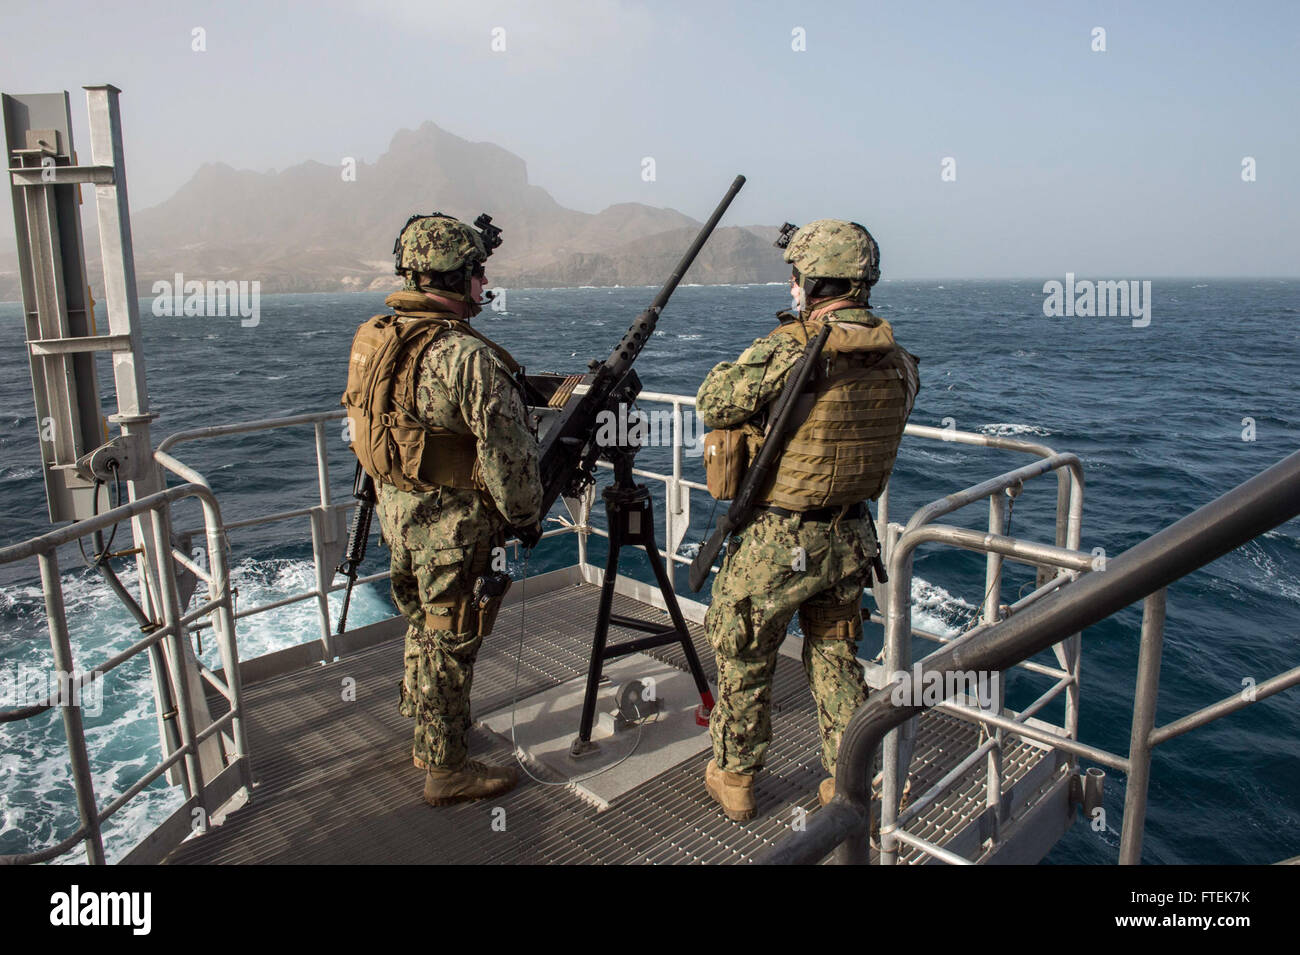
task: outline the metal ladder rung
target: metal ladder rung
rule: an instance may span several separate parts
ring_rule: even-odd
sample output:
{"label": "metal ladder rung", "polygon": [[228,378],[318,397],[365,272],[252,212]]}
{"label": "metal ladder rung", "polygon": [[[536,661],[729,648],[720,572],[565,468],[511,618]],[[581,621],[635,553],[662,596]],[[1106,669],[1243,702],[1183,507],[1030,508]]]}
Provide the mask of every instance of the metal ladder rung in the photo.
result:
{"label": "metal ladder rung", "polygon": [[132,347],[129,334],[109,334],[101,335],[47,339],[28,340],[27,344],[33,355],[43,356],[108,351],[129,351]]}
{"label": "metal ladder rung", "polygon": [[[100,165],[98,166],[44,166],[10,167],[9,170],[13,184],[26,187],[53,186],[86,183],[97,185],[115,185],[115,167]],[[37,154],[41,151],[30,151]]]}

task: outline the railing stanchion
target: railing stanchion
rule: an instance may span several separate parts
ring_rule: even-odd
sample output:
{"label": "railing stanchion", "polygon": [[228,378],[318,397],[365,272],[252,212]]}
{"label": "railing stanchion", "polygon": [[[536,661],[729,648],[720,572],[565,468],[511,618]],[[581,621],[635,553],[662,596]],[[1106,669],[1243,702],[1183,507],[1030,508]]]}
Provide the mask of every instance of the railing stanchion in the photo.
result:
{"label": "railing stanchion", "polygon": [[[999,728],[992,731],[993,743],[986,758],[986,807],[990,822],[990,840],[993,845],[999,841],[1002,818],[1002,758],[1004,731]],[[999,619],[1003,560],[1002,555],[991,549],[987,556],[985,588],[986,592],[982,613],[985,625],[992,625]],[[1007,496],[996,492],[989,497],[989,534],[1002,536],[1006,533]],[[996,693],[988,706],[999,716],[1003,715],[1003,697],[1002,674],[997,673]]]}
{"label": "railing stanchion", "polygon": [[181,614],[174,572],[171,573],[170,532],[162,507],[148,511],[158,561],[159,599],[163,616],[164,627],[168,630],[165,640],[170,648],[169,673],[173,689],[173,698],[178,710],[178,724],[182,746],[186,749],[184,758],[187,798],[197,798],[203,811],[205,828],[209,810],[204,792],[205,784],[202,768],[193,711],[191,707],[192,696],[186,659],[188,649],[186,632],[180,621]]}
{"label": "railing stanchion", "polygon": [[[889,485],[888,482],[877,500],[877,510],[875,525],[882,566],[888,566],[890,546],[891,546],[888,521],[889,509]],[[887,616],[888,591],[886,586],[873,576],[872,593],[878,611],[883,618]]]}
{"label": "railing stanchion", "polygon": [[325,543],[327,531],[327,521],[332,520],[332,513],[323,508],[313,510],[310,515],[312,539],[312,556],[313,574],[315,582],[314,594],[317,604],[318,621],[320,626],[322,651],[324,661],[329,662],[335,658],[334,635],[331,623],[328,597],[330,586],[334,577],[334,568],[326,566],[325,553]]}
{"label": "railing stanchion", "polygon": [[[95,865],[106,864],[98,811],[86,745],[79,692],[75,690],[74,670],[56,551],[42,551],[38,556],[57,682],[60,692],[60,708],[68,744],[73,779],[81,822],[87,834],[85,838],[88,863]],[[98,689],[102,699],[103,689],[101,685]]]}
{"label": "railing stanchion", "polygon": [[328,463],[328,453],[323,420],[316,420],[314,425],[320,505],[323,510],[328,509],[332,503]]}
{"label": "railing stanchion", "polygon": [[1166,591],[1162,589],[1145,597],[1134,700],[1129,757],[1131,766],[1126,787],[1119,860],[1122,865],[1140,864],[1152,757],[1151,736],[1156,717],[1166,604]]}

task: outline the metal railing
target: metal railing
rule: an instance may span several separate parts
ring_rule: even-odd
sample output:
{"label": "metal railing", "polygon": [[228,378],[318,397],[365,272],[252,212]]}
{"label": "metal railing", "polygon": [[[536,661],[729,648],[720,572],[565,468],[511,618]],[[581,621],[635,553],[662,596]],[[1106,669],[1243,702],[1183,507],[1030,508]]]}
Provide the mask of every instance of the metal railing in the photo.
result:
{"label": "metal railing", "polygon": [[[158,462],[188,481],[210,489],[207,479],[171,455],[171,449],[182,443],[247,434],[303,425],[312,425],[314,429],[317,479],[319,502],[314,506],[288,509],[231,522],[221,527],[224,532],[306,517],[310,525],[315,586],[265,604],[239,610],[235,616],[240,619],[310,599],[316,600],[323,658],[331,661],[336,655],[327,594],[345,587],[345,583],[334,584],[335,571],[345,543],[344,513],[354,505],[352,499],[336,504],[332,498],[325,426],[327,422],[345,418],[345,411],[341,410],[314,413],[183,430],[169,435],[159,445],[154,457]],[[387,572],[357,579],[359,584],[385,579]]]}
{"label": "metal railing", "polygon": [[[221,594],[220,609],[211,624],[202,618],[213,612],[213,599],[183,616],[179,629],[183,635],[214,625],[218,630],[224,677],[198,663],[199,672],[229,698],[238,696],[238,654],[234,621],[299,602],[314,599],[319,617],[321,654],[327,660],[335,658],[337,646],[330,620],[328,594],[347,586],[333,581],[345,539],[345,512],[355,505],[351,499],[335,502],[331,491],[326,426],[346,416],[339,410],[185,430],[168,436],[155,451],[156,463],[188,483],[128,506],[132,508],[158,508],[154,519],[165,525],[164,539],[174,562],[208,583],[212,595]],[[1000,575],[1002,557],[1082,571],[1084,557],[1077,553],[1082,502],[1082,479],[1077,460],[1039,444],[1003,437],[907,425],[908,436],[1027,453],[1041,460],[961,493],[973,501],[984,495],[996,502],[998,490],[1019,485],[1030,477],[1055,471],[1059,477],[1055,538],[1067,547],[1036,544],[1001,536],[996,507],[991,505],[989,535],[927,523],[947,510],[922,511],[905,527],[887,524],[888,490],[880,503],[883,548],[900,582],[910,571],[912,550],[923,541],[938,540],[986,552],[990,575]],[[225,523],[206,478],[171,453],[178,444],[302,426],[314,428],[318,503]],[[227,566],[228,531],[308,517],[311,531],[315,586],[237,612]],[[635,476],[664,485],[665,560],[687,566],[692,558],[677,553],[690,525],[691,492],[708,493],[704,483],[686,477],[684,411],[696,403],[690,396],[645,392],[639,401],[669,405],[671,418],[671,472],[663,473],[641,467]],[[171,544],[170,505],[185,497],[198,497],[202,503],[212,571],[206,571]],[[892,634],[887,645],[888,658],[900,666],[907,658],[907,636],[916,635],[941,642],[949,638],[909,626],[907,587],[877,590],[877,602],[886,615],[875,618]],[[577,535],[580,564],[586,564],[589,535],[608,536],[608,531],[591,523],[591,492],[574,520],[546,531],[544,538],[571,533]],[[121,508],[99,518],[39,539],[74,539],[120,519]],[[1077,693],[1077,655],[1072,669],[1059,670],[1025,662],[1024,669],[1056,676],[1059,685]],[[1060,573],[1010,609],[1030,606],[1070,578]],[[239,706],[224,718],[232,723],[245,777],[248,766]],[[114,806],[112,811],[187,754],[184,744],[162,766]],[[358,584],[388,579],[385,571],[358,578]],[[217,729],[209,727],[187,737],[200,742]],[[186,794],[203,791],[189,772]],[[151,636],[156,644],[172,632],[162,631]],[[994,755],[989,757],[990,777],[996,779]],[[151,574],[151,582],[172,576]],[[132,652],[154,645],[147,640]]]}
{"label": "metal railing", "polygon": [[[0,863],[27,864],[49,861],[84,843],[89,863],[104,864],[103,824],[150,784],[177,768],[186,803],[177,811],[186,815],[200,809],[199,828],[204,828],[219,803],[200,757],[200,747],[226,729],[234,746],[226,761],[226,770],[236,772],[238,785],[246,790],[251,784],[228,570],[225,561],[219,506],[209,489],[191,482],[156,493],[18,544],[0,549],[0,565],[31,558],[38,560],[54,663],[61,687],[43,700],[0,713],[0,723],[28,719],[57,706],[61,711],[80,821],[78,829],[54,845],[32,852],[0,856]],[[56,549],[124,521],[144,521],[163,567],[145,566],[144,585],[150,596],[148,603],[162,616],[143,629],[146,636],[87,672],[75,668]],[[173,751],[102,809],[98,804],[91,772],[81,705],[85,690],[135,655],[147,652],[174,702],[170,713],[159,713],[160,719],[174,721],[177,739]],[[185,498],[197,498],[202,505],[209,556],[207,570],[187,560],[185,566],[208,584],[208,599],[187,611],[182,608],[173,560],[182,557],[173,549],[169,508]],[[195,725],[191,703],[192,690],[184,668],[190,629],[196,620],[212,616],[224,676],[205,671],[204,676],[228,703],[228,711],[203,726]]]}
{"label": "metal railing", "polygon": [[[326,432],[326,424],[346,418],[346,411],[340,410],[312,413],[183,430],[170,435],[160,443],[154,459],[185,480],[211,491],[208,479],[175,457],[170,451],[179,444],[309,425],[314,429],[318,503],[312,506],[290,508],[226,523],[221,526],[222,533],[306,517],[311,531],[314,586],[262,604],[237,610],[234,619],[243,619],[307,600],[315,600],[319,627],[322,659],[328,661],[337,658],[338,651],[327,595],[347,588],[347,581],[335,579],[346,542],[346,513],[356,505],[352,498],[337,502],[333,500]],[[389,579],[390,571],[385,570],[356,578],[357,586]],[[577,529],[567,527],[550,530],[542,536],[548,538]]]}
{"label": "metal railing", "polygon": [[[911,668],[911,601],[913,551],[923,543],[938,542],[986,553],[986,590],[981,611],[983,627],[1002,618],[1000,595],[1004,559],[1016,560],[1054,572],[1050,579],[1014,607],[1017,613],[1092,567],[1092,557],[1079,552],[1083,497],[1082,464],[1075,455],[1052,453],[1045,447],[1039,460],[952,494],[919,509],[896,536],[893,531],[887,559],[889,580],[885,593],[885,667],[888,678]],[[1005,536],[1009,500],[1019,496],[1026,481],[1055,471],[1068,489],[1063,532],[1066,547],[1044,545]],[[1002,798],[1002,755],[1006,726],[995,723],[1006,720],[1002,681],[998,680],[996,697],[985,710],[951,704],[949,711],[962,718],[981,721],[986,714],[993,716],[991,738],[940,783],[945,789],[955,785],[970,762],[984,754],[986,803],[995,836],[1008,811]],[[917,724],[914,719],[890,734],[885,745],[882,791],[882,863],[896,862],[899,838],[905,838],[897,813],[915,743]],[[1077,734],[1079,703],[1079,638],[1076,632],[1055,648],[1060,669],[1030,666],[1026,669],[1055,678],[1055,683],[1010,721],[1012,725],[1026,720],[1063,692],[1067,695],[1062,736],[1072,738]],[[986,498],[990,504],[987,534],[931,522]],[[915,817],[941,793],[932,790],[915,801],[903,823]]]}
{"label": "metal railing", "polygon": [[[339,555],[330,553],[343,543],[344,529],[341,519],[354,504],[351,498],[336,503],[331,496],[326,424],[346,418],[341,410],[288,416],[179,431],[162,440],[155,457],[185,480],[208,487],[207,479],[175,458],[170,450],[182,443],[309,425],[314,428],[319,500],[315,506],[293,508],[230,522],[222,530],[235,530],[308,516],[312,532],[315,587],[290,594],[268,603],[236,611],[237,620],[312,598],[317,604],[324,659],[336,657],[334,635],[330,622],[327,594],[344,589],[346,582],[333,582]],[[691,493],[708,494],[705,483],[687,477],[684,409],[695,407],[695,397],[657,392],[642,392],[637,403],[669,405],[671,425],[671,470],[667,473],[635,467],[634,476],[663,485],[664,540],[659,553],[670,565],[689,566],[692,557],[678,553],[691,525]],[[1046,446],[1016,439],[907,424],[907,436],[1011,451],[1047,458],[1056,453]],[[579,564],[587,564],[589,536],[609,538],[607,530],[592,523],[594,488],[590,488],[573,521],[557,517],[542,539],[571,534],[577,536]],[[1071,473],[1058,473],[1057,544],[1065,545],[1071,506],[1082,507],[1081,483],[1071,484]],[[389,573],[384,571],[358,578],[358,585],[388,579]],[[880,500],[882,528],[887,522],[888,488]],[[887,595],[878,592],[877,603],[883,608]],[[602,460],[597,466],[606,470],[612,467]],[[890,544],[882,539],[886,557]]]}
{"label": "metal railing", "polygon": [[[1029,454],[1038,461],[998,476],[920,510],[905,527],[888,523],[888,488],[879,503],[883,553],[890,564],[891,585],[875,587],[876,604],[885,612],[871,618],[885,627],[885,662],[889,674],[909,667],[911,635],[943,643],[952,638],[910,626],[911,554],[922,543],[938,541],[986,553],[989,590],[983,609],[985,625],[997,618],[1003,559],[1018,560],[1060,572],[1040,575],[1040,587],[1005,610],[1011,614],[1032,605],[1091,567],[1091,558],[1079,553],[1083,497],[1082,466],[1074,455],[1060,455],[1045,445],[1013,438],[908,424],[908,437]],[[204,478],[172,457],[168,450],[181,443],[305,425],[315,428],[319,505],[289,509],[230,523],[223,531],[310,516],[316,586],[237,613],[242,618],[313,598],[317,601],[323,658],[332,659],[337,650],[325,595],[346,585],[333,582],[338,553],[328,553],[343,525],[333,520],[353,505],[331,501],[325,431],[327,423],[344,419],[342,410],[187,430],[168,437],[156,457],[187,480],[206,485]],[[1053,739],[1072,739],[1077,731],[1079,697],[1077,633],[1057,648],[1060,669],[1023,661],[1019,669],[1054,678],[1046,692],[1021,712],[1008,715],[1000,695],[992,709],[977,710],[954,703],[945,704],[956,717],[990,723],[993,738],[972,751],[961,764],[962,771],[978,759],[985,759],[988,802],[1000,814],[1001,764],[1004,728],[1022,725],[1062,692],[1067,695],[1064,725],[1045,732]],[[643,391],[637,403],[668,405],[671,425],[669,473],[636,467],[635,477],[663,485],[664,546],[659,551],[669,565],[689,565],[692,558],[678,553],[691,524],[691,496],[696,491],[707,495],[706,484],[686,477],[688,456],[684,412],[695,405],[694,397]],[[1006,513],[1001,492],[1019,490],[1027,480],[1053,472],[1058,477],[1054,546],[1004,536]],[[588,567],[588,543],[591,535],[608,538],[608,530],[593,523],[594,488],[589,488],[570,521],[563,519],[543,536],[576,535],[579,566]],[[905,781],[915,729],[909,726],[906,733],[892,734],[887,744],[888,788],[892,793]],[[930,522],[986,496],[991,503],[988,534]],[[902,827],[961,777],[952,772],[926,793],[918,794],[906,816],[888,822]],[[359,578],[359,584],[387,579],[386,571]],[[683,599],[687,611],[701,617],[704,607]]]}
{"label": "metal railing", "polygon": [[[1122,757],[1052,738],[1051,744],[1126,771],[1128,777],[1119,862],[1131,865],[1140,861],[1153,747],[1300,683],[1300,666],[1257,685],[1253,694],[1234,695],[1161,727],[1155,726],[1166,586],[1300,514],[1300,452],[1296,453],[1107,562],[1104,570],[1091,573],[1020,613],[949,643],[923,660],[922,677],[935,676],[943,686],[949,674],[1002,671],[1143,599],[1144,607],[1129,756]],[[895,705],[891,695],[908,677],[903,676],[873,694],[854,715],[840,742],[834,799],[799,832],[785,838],[762,859],[773,864],[815,863],[835,851],[837,862],[859,864],[869,861],[869,835],[872,807],[871,773],[876,750],[887,734],[927,708],[914,695],[908,705]],[[1003,723],[1002,730],[1029,738],[1043,738],[1026,727]],[[970,861],[935,852],[935,857],[952,862]],[[881,825],[881,840],[892,834]]]}

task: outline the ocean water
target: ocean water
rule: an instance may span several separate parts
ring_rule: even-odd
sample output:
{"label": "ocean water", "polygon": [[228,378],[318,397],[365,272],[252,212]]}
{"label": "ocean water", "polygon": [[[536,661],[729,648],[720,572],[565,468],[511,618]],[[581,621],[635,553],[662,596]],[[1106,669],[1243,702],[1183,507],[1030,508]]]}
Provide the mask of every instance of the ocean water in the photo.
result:
{"label": "ocean water", "polygon": [[[1300,283],[1293,281],[1155,281],[1151,325],[1135,328],[1127,318],[1044,318],[1042,282],[885,282],[875,292],[878,313],[893,323],[900,342],[921,358],[922,385],[912,422],[1021,436],[1081,455],[1085,469],[1084,547],[1114,555],[1289,454],[1300,444]],[[160,318],[141,307],[156,438],[181,429],[338,407],[351,332],[361,320],[382,310],[382,294],[265,296],[257,327],[243,327],[238,318]],[[1300,854],[1300,710],[1293,692],[1273,698],[1156,750],[1144,859],[1156,863],[1265,862]],[[1295,665],[1300,653],[1300,525],[1292,521],[1170,588],[1158,721],[1167,722]],[[636,367],[647,391],[694,394],[705,372],[769,330],[788,299],[782,286],[692,287],[679,288]],[[606,356],[653,289],[509,290],[504,313],[486,312],[476,322],[534,371],[579,372],[590,358]],[[55,841],[76,827],[75,805],[57,713],[0,726],[0,852],[26,851]],[[311,428],[181,446],[177,455],[209,477],[229,520],[315,502],[316,485]],[[19,305],[0,305],[0,546],[48,530]],[[147,663],[138,658],[107,677],[101,714],[87,719],[92,767],[101,804],[130,785],[158,756]],[[1127,748],[1141,609],[1133,607],[1084,633],[1081,733],[1085,741],[1119,752]],[[899,522],[933,499],[1025,462],[1018,454],[907,439],[902,446],[892,486],[891,519]],[[232,532],[234,578],[241,607],[264,602],[311,584],[306,521]],[[931,547],[919,551],[912,595],[917,624],[955,634],[968,624],[984,596],[981,558]],[[87,669],[136,638],[135,624],[71,547],[60,554],[76,662]],[[34,562],[0,567],[0,678],[51,667],[43,604]],[[1108,863],[1116,859],[1125,780],[1112,772],[1107,782],[1105,832],[1078,823],[1048,857],[1050,863]],[[245,658],[320,635],[313,604],[308,602],[240,622],[240,652]],[[118,858],[180,801],[173,791],[156,783],[106,830],[109,855]],[[1011,533],[1050,542],[1056,483],[1050,478],[1031,483],[1015,505]],[[354,599],[351,620],[359,625],[392,613],[384,585],[363,588]],[[340,428],[328,441],[335,497],[349,494],[352,469]],[[573,543],[564,539],[545,544],[532,558],[529,573],[572,562]],[[1045,685],[1018,674],[1007,680],[1010,705],[1024,705]],[[710,516],[709,499],[696,495],[687,545],[704,537]],[[1003,601],[1028,588],[1029,572],[1008,564]],[[668,452],[647,446],[637,466],[668,471]],[[987,521],[985,507],[973,506],[952,519],[975,528]],[[687,456],[685,474],[703,480],[699,457]],[[862,651],[874,656],[881,638],[873,626]],[[198,524],[196,508],[176,517],[177,528]],[[384,553],[373,547],[366,571],[379,570]],[[111,369],[101,359],[101,389],[109,388]],[[646,567],[632,559],[624,572],[645,575]]]}

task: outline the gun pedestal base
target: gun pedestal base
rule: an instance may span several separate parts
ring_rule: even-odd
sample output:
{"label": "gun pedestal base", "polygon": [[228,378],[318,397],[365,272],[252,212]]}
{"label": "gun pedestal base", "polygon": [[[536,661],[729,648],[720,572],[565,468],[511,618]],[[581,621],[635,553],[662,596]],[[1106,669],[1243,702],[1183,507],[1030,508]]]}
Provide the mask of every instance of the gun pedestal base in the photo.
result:
{"label": "gun pedestal base", "polygon": [[[675,643],[681,646],[689,669],[701,698],[701,705],[696,712],[697,724],[707,725],[713,699],[656,541],[651,496],[646,486],[634,483],[631,473],[631,456],[615,457],[616,481],[603,492],[609,528],[609,550],[598,608],[596,627],[579,732],[570,749],[570,755],[579,758],[596,751],[598,745],[590,739],[604,660]],[[672,625],[666,628],[658,624],[613,613],[612,605],[621,549],[626,546],[637,546],[643,549],[658,583]],[[610,624],[643,632],[644,636],[613,645],[607,644]]]}

